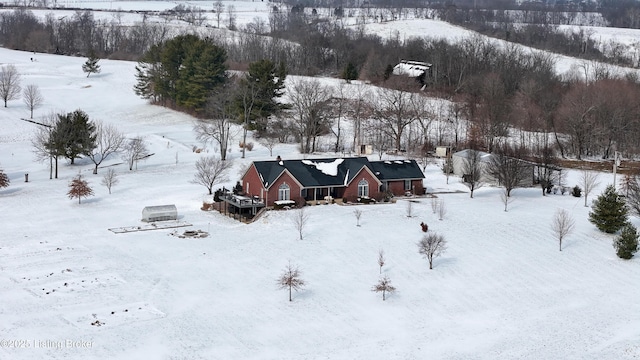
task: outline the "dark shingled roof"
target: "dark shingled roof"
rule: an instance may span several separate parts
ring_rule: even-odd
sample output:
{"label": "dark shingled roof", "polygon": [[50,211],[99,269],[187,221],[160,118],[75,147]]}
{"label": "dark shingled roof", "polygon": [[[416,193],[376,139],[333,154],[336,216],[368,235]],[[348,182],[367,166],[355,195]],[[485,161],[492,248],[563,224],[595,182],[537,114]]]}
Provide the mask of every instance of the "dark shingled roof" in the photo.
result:
{"label": "dark shingled roof", "polygon": [[415,160],[395,160],[393,161],[378,161],[370,162],[373,172],[381,181],[388,180],[419,179],[424,179],[424,174]]}
{"label": "dark shingled roof", "polygon": [[[304,160],[258,161],[253,163],[260,175],[263,185],[267,188],[276,181],[285,169],[289,171],[293,177],[305,187],[345,186],[352,181],[354,176],[365,166],[381,180],[417,179],[425,177],[416,162],[412,160],[405,160],[387,163],[382,161],[378,162],[371,162],[365,157],[354,157],[352,158],[329,158]],[[337,169],[337,174],[333,175],[318,168],[317,164],[332,169]]]}
{"label": "dark shingled roof", "polygon": [[[334,158],[299,160],[265,161],[258,161],[254,162],[255,167],[262,178],[262,182],[265,187],[269,187],[281,174],[285,169],[289,171],[294,178],[301,183],[303,187],[342,186],[351,181],[353,177],[365,166],[370,168],[367,158],[362,157],[356,158]],[[328,164],[343,160],[337,167],[337,173],[334,177],[318,169],[314,164]]]}

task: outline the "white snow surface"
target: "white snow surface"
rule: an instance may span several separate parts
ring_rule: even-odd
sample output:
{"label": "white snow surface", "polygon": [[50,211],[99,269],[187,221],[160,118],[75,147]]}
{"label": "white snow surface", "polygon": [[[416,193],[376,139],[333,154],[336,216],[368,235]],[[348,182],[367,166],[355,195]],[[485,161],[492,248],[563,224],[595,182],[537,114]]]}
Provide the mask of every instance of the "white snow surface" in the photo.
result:
{"label": "white snow surface", "polygon": [[[21,100],[13,100],[0,110],[0,166],[9,176],[12,184],[0,192],[0,359],[640,359],[640,259],[617,259],[610,235],[599,232],[587,219],[590,208],[584,206],[584,199],[565,195],[542,196],[538,188],[515,190],[507,213],[500,197],[501,189],[485,186],[475,191],[473,199],[457,177],[445,178],[436,163],[426,167],[425,187],[447,206],[443,221],[431,212],[431,198],[411,198],[413,217],[407,217],[407,198],[392,204],[362,205],[361,227],[357,227],[353,206],[326,205],[310,207],[302,241],[292,220],[296,210],[268,212],[252,224],[242,224],[218,213],[199,210],[204,200],[211,200],[204,187],[191,183],[197,158],[218,154],[213,147],[196,154],[192,147],[204,147],[195,140],[192,117],[147,103],[133,94],[135,62],[100,60],[102,71],[87,78],[80,68],[85,59],[0,49],[0,62],[14,64],[22,76],[22,85],[38,84],[46,102],[34,112],[36,120],[50,112],[86,111],[91,119],[114,124],[129,137],[142,136],[153,155],[132,171],[117,157],[108,158],[95,176],[92,162],[81,158],[73,166],[61,160],[60,179],[50,180],[47,164],[35,163],[30,142],[36,125],[20,120],[30,113]],[[140,210],[149,204],[175,204],[182,220],[192,227],[114,234],[108,228],[140,226]],[[237,147],[228,154],[234,164],[227,187],[232,187],[251,161],[300,157],[294,144],[276,146],[273,157],[258,143],[243,160]],[[433,271],[417,252],[421,221],[446,238],[449,249],[434,261]],[[307,285],[290,302],[275,282],[289,261],[299,266]],[[566,238],[561,252],[549,228],[556,209],[567,209],[576,221],[576,230]],[[95,195],[79,203],[67,197],[68,182],[80,172],[94,189]],[[381,277],[376,261],[381,248],[387,259],[382,271],[398,289],[384,301],[370,289]],[[100,183],[107,166],[116,169],[120,180],[109,193]],[[208,238],[178,238],[171,233],[189,229],[209,232]],[[588,198],[588,204],[613,180],[611,174],[600,174],[600,184]],[[579,173],[568,170],[567,186],[578,184]],[[398,160],[385,154],[383,160]]]}
{"label": "white snow surface", "polygon": [[330,176],[337,176],[338,172],[338,166],[345,161],[342,157],[329,162],[316,162],[309,160],[302,160],[302,163],[308,166],[312,166],[316,168],[323,173]]}

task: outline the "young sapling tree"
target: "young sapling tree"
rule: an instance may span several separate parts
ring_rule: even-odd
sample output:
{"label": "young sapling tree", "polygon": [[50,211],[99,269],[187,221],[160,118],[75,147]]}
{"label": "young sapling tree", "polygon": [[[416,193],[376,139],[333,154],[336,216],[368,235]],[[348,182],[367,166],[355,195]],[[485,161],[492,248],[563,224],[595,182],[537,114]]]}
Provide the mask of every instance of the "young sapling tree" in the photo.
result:
{"label": "young sapling tree", "polygon": [[109,192],[110,195],[111,193],[111,187],[119,183],[118,175],[117,174],[113,168],[109,168],[102,178],[101,184],[107,187]]}
{"label": "young sapling tree", "polygon": [[23,101],[30,111],[30,119],[33,119],[33,113],[34,109],[40,106],[45,101],[37,85],[30,84],[26,86],[23,92]]}
{"label": "young sapling tree", "polygon": [[297,291],[301,289],[306,285],[305,281],[301,277],[301,273],[297,266],[292,265],[290,261],[287,266],[283,272],[278,280],[278,284],[280,289],[284,289],[288,290],[289,294],[289,301],[292,301],[292,291]]}
{"label": "young sapling tree", "polygon": [[504,204],[504,211],[507,212],[508,210],[508,205],[514,200],[513,197],[510,197],[507,188],[502,188],[500,195],[501,202]]}
{"label": "young sapling tree", "polygon": [[299,236],[299,240],[303,240],[303,236],[306,225],[308,223],[309,217],[305,210],[305,207],[301,207],[300,209],[294,212],[292,220],[297,231]]}
{"label": "young sapling tree", "polygon": [[559,250],[562,251],[562,242],[564,238],[570,234],[573,230],[575,226],[575,222],[569,213],[569,212],[564,209],[560,209],[555,212],[552,224],[552,231],[559,243]]}
{"label": "young sapling tree", "polygon": [[137,163],[138,161],[147,157],[150,155],[147,146],[146,146],[142,137],[138,136],[129,140],[129,142],[124,145],[123,159],[128,162],[129,166],[129,170],[133,170],[134,164],[135,164],[137,170]]}
{"label": "young sapling tree", "polygon": [[446,249],[446,241],[443,236],[434,232],[432,232],[423,236],[423,238],[419,241],[418,245],[419,249],[419,253],[423,255],[427,259],[429,263],[429,269],[433,269],[433,260],[441,255]]}
{"label": "young sapling tree", "polygon": [[362,214],[362,210],[358,209],[355,209],[354,212],[354,214],[356,218],[357,222],[357,226],[360,227],[360,221]]}
{"label": "young sapling tree", "polygon": [[395,287],[391,285],[391,281],[386,275],[380,279],[379,280],[377,284],[372,287],[372,291],[377,292],[382,292],[382,298],[384,302],[386,299],[386,295],[387,293],[391,294],[391,293],[395,292],[396,288]]}
{"label": "young sapling tree", "polygon": [[378,253],[378,257],[377,261],[379,268],[379,274],[381,274],[382,268],[384,266],[386,261],[383,248],[382,250],[381,248]]}
{"label": "young sapling tree", "polygon": [[439,220],[443,220],[447,212],[447,208],[445,203],[444,200],[440,200],[439,202],[438,211]]}
{"label": "young sapling tree", "polygon": [[598,180],[599,174],[596,172],[586,170],[582,170],[580,177],[580,184],[582,185],[584,196],[584,207],[588,207],[587,203],[587,199],[592,190],[600,184]]}
{"label": "young sapling tree", "polygon": [[78,203],[81,204],[81,198],[86,197],[93,195],[93,190],[88,184],[88,182],[84,180],[80,174],[79,174],[70,182],[69,187],[68,195],[70,199],[78,198]]}

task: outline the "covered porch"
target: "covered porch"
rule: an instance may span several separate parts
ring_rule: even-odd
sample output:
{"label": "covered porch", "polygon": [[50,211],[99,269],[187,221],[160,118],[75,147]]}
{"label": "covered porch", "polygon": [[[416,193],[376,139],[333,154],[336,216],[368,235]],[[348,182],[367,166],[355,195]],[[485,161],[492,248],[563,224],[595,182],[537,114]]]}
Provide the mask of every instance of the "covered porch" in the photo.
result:
{"label": "covered porch", "polygon": [[328,203],[332,203],[338,199],[341,201],[344,194],[344,187],[334,187],[315,187],[303,188],[301,191],[301,196],[307,203],[311,204]]}

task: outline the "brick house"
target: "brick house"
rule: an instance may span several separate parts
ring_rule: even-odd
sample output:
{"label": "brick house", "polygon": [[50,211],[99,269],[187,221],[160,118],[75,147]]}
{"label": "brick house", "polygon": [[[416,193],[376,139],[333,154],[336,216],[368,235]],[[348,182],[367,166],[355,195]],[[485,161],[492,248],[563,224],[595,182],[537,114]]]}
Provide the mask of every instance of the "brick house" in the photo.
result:
{"label": "brick house", "polygon": [[379,161],[370,161],[365,157],[353,157],[351,158],[331,158],[307,160],[287,160],[259,161],[253,162],[247,171],[243,174],[241,182],[244,195],[253,198],[259,199],[268,206],[274,205],[275,201],[294,201],[298,203],[305,201],[316,201],[323,200],[327,197],[338,198],[345,198],[351,201],[361,198],[381,199],[387,190],[396,195],[403,195],[409,192],[416,194],[423,194],[424,190],[422,182],[424,175],[417,163],[413,160]]}

